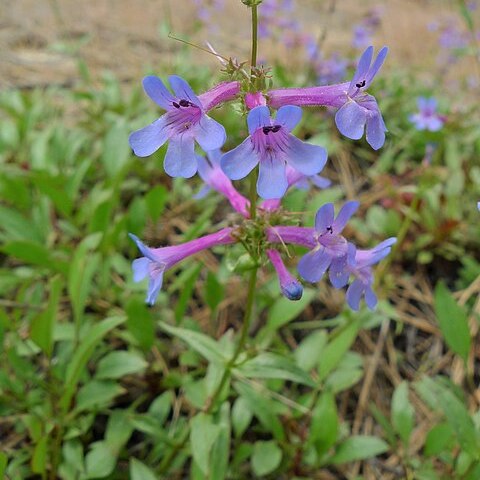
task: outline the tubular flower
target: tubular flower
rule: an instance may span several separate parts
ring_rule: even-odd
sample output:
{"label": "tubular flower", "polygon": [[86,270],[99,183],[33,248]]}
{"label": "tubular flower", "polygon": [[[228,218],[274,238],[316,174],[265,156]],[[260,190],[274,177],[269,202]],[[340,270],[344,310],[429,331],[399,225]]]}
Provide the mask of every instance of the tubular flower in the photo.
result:
{"label": "tubular flower", "polygon": [[339,108],[334,119],[340,132],[347,137],[356,140],[361,138],[366,130],[366,139],[373,149],[377,150],[384,144],[386,128],[375,98],[366,92],[382,65],[388,52],[388,48],[383,46],[372,65],[373,53],[373,47],[369,46],[360,58],[357,69],[351,81],[335,85],[301,88],[293,88],[272,90],[268,92],[269,105],[275,108],[285,105],[312,106],[323,106]]}
{"label": "tubular flower", "polygon": [[[287,175],[288,188],[294,186],[299,189],[304,190],[308,190],[312,184],[313,185],[322,189],[328,188],[331,184],[330,180],[317,174],[307,176],[292,168],[287,165],[286,173]],[[281,199],[270,199],[263,201],[260,208],[266,211],[272,211],[276,210],[280,207]]]}
{"label": "tubular flower", "polygon": [[279,198],[284,195],[288,187],[286,168],[287,164],[304,175],[313,175],[322,171],[327,159],[327,151],[322,147],[303,142],[295,137],[290,133],[300,120],[302,113],[300,108],[293,106],[285,106],[279,109],[275,120],[271,119],[268,107],[264,106],[259,106],[252,109],[249,113],[247,119],[249,135],[238,147],[224,154],[221,160],[221,167],[227,176],[234,181],[245,177],[260,163],[257,186],[258,194],[265,199]]}
{"label": "tubular flower", "polygon": [[335,219],[334,217],[334,207],[332,203],[325,204],[317,211],[314,228],[280,226],[272,227],[267,230],[267,239],[271,242],[295,243],[313,249],[300,259],[298,270],[302,278],[313,283],[318,282],[330,266],[346,256],[348,251],[348,243],[341,233],[350,218],[358,208],[359,203],[355,201],[346,202]]}
{"label": "tubular flower", "polygon": [[[208,191],[210,188],[219,192],[228,200],[234,209],[245,217],[249,217],[249,208],[250,202],[236,190],[232,183],[220,167],[221,151],[218,149],[207,152],[207,158],[199,156],[197,156],[198,164],[198,172],[200,176],[205,183]],[[197,194],[197,198],[201,198],[207,192],[204,188],[201,195]]]}
{"label": "tubular flower", "polygon": [[417,100],[418,112],[409,116],[409,120],[414,124],[416,129],[420,131],[424,130],[428,130],[433,132],[438,131],[444,126],[445,118],[437,113],[437,100],[434,98],[419,97]]}
{"label": "tubular flower", "polygon": [[180,245],[157,248],[150,248],[143,244],[134,234],[128,234],[136,244],[143,256],[133,261],[132,265],[134,282],[138,282],[148,277],[149,283],[146,301],[149,305],[153,305],[158,295],[163,283],[163,276],[165,271],[184,259],[202,250],[219,245],[235,243],[236,239],[231,236],[233,228],[225,228],[217,232],[185,243]]}
{"label": "tubular flower", "polygon": [[167,174],[173,177],[191,178],[197,171],[197,162],[194,150],[194,141],[197,141],[202,148],[207,151],[219,148],[225,143],[226,135],[224,127],[204,113],[222,102],[233,98],[239,92],[240,86],[238,82],[232,82],[224,83],[197,97],[187,82],[178,76],[169,76],[169,82],[174,94],[169,91],[158,77],[148,76],[143,79],[143,87],[147,95],[162,108],[166,110],[165,114],[148,126],[134,132],[130,135],[129,140],[130,145],[136,155],[142,157],[149,156],[161,147],[169,139],[169,143],[164,162],[164,167]]}
{"label": "tubular flower", "polygon": [[396,238],[392,237],[382,242],[375,247],[369,250],[356,250],[352,244],[349,244],[349,256],[350,260],[347,264],[345,269],[348,275],[352,274],[356,278],[348,287],[346,295],[347,302],[353,310],[358,310],[361,298],[364,296],[366,305],[370,310],[374,309],[377,303],[377,298],[372,288],[374,280],[372,266],[380,261],[390,253],[392,244],[396,243]]}
{"label": "tubular flower", "polygon": [[269,249],[266,252],[277,273],[279,280],[281,290],[283,295],[290,300],[299,300],[303,294],[303,287],[297,279],[290,274],[284,264],[280,254],[277,250]]}

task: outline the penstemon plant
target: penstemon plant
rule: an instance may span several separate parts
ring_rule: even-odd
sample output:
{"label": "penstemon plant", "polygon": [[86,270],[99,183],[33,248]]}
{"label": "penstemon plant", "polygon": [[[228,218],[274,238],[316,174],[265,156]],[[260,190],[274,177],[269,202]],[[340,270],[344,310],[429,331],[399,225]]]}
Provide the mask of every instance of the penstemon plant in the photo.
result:
{"label": "penstemon plant", "polygon": [[[272,88],[268,70],[257,64],[257,39],[259,0],[241,0],[250,8],[252,17],[252,48],[249,68],[230,60],[223,60],[229,79],[198,95],[183,78],[173,75],[168,78],[171,90],[156,76],[147,76],[143,81],[144,92],[166,112],[151,124],[130,134],[129,142],[136,156],[147,157],[168,142],[164,163],[165,172],[172,177],[192,178],[197,172],[205,184],[198,198],[211,188],[225,197],[238,215],[236,222],[218,231],[178,245],[153,248],[146,245],[135,235],[129,234],[143,256],[133,261],[133,277],[136,282],[148,279],[147,303],[153,305],[162,287],[165,271],[185,259],[203,250],[219,246],[242,245],[250,259],[243,322],[237,341],[224,348],[217,373],[200,410],[178,437],[160,467],[160,472],[168,472],[190,438],[194,463],[206,478],[223,478],[216,465],[214,475],[208,460],[214,455],[214,445],[221,433],[222,418],[230,406],[225,400],[228,396],[230,381],[235,375],[242,376],[241,366],[257,361],[258,378],[282,378],[313,386],[309,376],[299,372],[273,354],[265,353],[255,358],[247,348],[249,330],[252,323],[259,268],[270,263],[277,275],[281,293],[292,302],[301,299],[304,289],[300,280],[287,269],[283,258],[291,256],[289,245],[309,249],[298,261],[298,273],[301,280],[311,283],[318,283],[327,272],[332,286],[339,289],[347,286],[346,300],[351,310],[359,310],[362,298],[370,310],[376,308],[377,298],[373,290],[374,277],[372,267],[388,255],[396,239],[391,237],[369,250],[360,249],[342,234],[346,226],[359,207],[359,201],[348,201],[336,214],[332,203],[320,205],[315,216],[313,228],[301,226],[301,217],[282,208],[281,200],[290,188],[311,182],[321,188],[328,188],[330,182],[319,175],[327,162],[327,149],[298,139],[292,132],[302,119],[302,106],[336,108],[335,123],[344,136],[356,140],[364,136],[375,151],[384,145],[386,128],[376,100],[367,90],[384,62],[388,49],[382,48],[374,60],[374,47],[368,47],[362,55],[352,79],[343,83],[302,88]],[[222,125],[209,116],[209,112],[225,102],[241,102],[250,135],[229,152],[221,152],[228,135]],[[165,331],[179,337],[213,363],[219,360],[214,341],[197,332],[188,334],[180,328],[163,325]],[[246,197],[233,185],[232,181],[244,179],[249,183]],[[198,436],[204,436],[208,446],[199,444]],[[206,155],[196,153],[196,142]],[[207,458],[200,458],[199,449]],[[245,398],[256,398],[245,393]]]}

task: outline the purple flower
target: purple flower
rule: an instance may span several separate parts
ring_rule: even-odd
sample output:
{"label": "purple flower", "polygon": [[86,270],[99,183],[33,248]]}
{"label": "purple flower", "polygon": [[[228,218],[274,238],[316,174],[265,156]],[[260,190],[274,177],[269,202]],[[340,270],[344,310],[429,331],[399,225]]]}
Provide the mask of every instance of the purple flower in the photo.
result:
{"label": "purple flower", "polygon": [[422,131],[422,130],[437,131],[443,127],[444,123],[444,118],[437,113],[437,102],[435,98],[418,97],[417,104],[419,112],[409,116],[409,120],[414,124],[416,129]]}
{"label": "purple flower", "polygon": [[349,244],[348,261],[345,271],[354,276],[355,280],[349,285],[346,295],[347,302],[352,309],[358,311],[360,302],[363,295],[369,309],[373,310],[377,303],[377,298],[372,289],[374,280],[372,266],[377,263],[389,254],[391,250],[391,246],[396,242],[396,238],[392,237],[382,242],[375,247],[369,250],[356,250],[352,244]]}
{"label": "purple flower", "polygon": [[362,49],[366,47],[372,43],[372,31],[367,26],[360,24],[354,25],[352,44],[354,48],[358,49]]}
{"label": "purple flower", "polygon": [[283,295],[290,300],[299,300],[303,294],[303,287],[297,279],[291,275],[285,266],[279,252],[273,249],[266,250],[266,252],[277,273],[279,280],[281,290]]}
{"label": "purple flower", "polygon": [[225,228],[217,232],[185,243],[177,246],[171,246],[159,248],[150,248],[145,245],[134,234],[128,234],[136,244],[143,256],[133,261],[132,265],[134,282],[138,282],[147,277],[149,278],[149,283],[146,301],[149,305],[153,305],[157,297],[162,286],[164,272],[171,267],[185,258],[205,249],[220,245],[235,243],[236,239],[231,236],[233,228]]}
{"label": "purple flower", "polygon": [[341,58],[339,54],[335,52],[329,57],[331,58],[318,59],[316,63],[316,71],[318,78],[318,82],[324,84],[329,84],[341,81],[345,76],[348,63],[345,59]]}
{"label": "purple flower", "polygon": [[276,89],[268,92],[269,105],[275,108],[285,105],[310,106],[316,105],[339,108],[335,117],[336,124],[340,132],[349,138],[357,140],[361,138],[366,130],[366,140],[376,151],[384,144],[386,128],[375,98],[366,92],[382,65],[388,52],[388,47],[382,48],[372,65],[373,53],[373,47],[369,46],[361,57],[356,71],[351,81],[335,85],[300,88]]}
{"label": "purple flower", "polygon": [[236,190],[229,178],[224,173],[220,166],[220,161],[222,153],[219,149],[207,152],[207,157],[197,156],[198,166],[198,173],[206,185],[206,189],[202,189],[201,194],[197,194],[195,198],[201,198],[211,189],[215,190],[223,195],[230,203],[234,209],[245,217],[249,217],[249,208],[250,202]]}
{"label": "purple flower", "polygon": [[292,243],[304,246],[312,250],[301,258],[298,268],[301,277],[312,283],[318,282],[331,265],[347,255],[348,247],[347,241],[341,234],[347,222],[359,207],[359,203],[355,201],[350,201],[343,206],[336,218],[334,218],[334,207],[332,203],[325,204],[317,211],[314,228],[282,226],[271,227],[267,229],[267,240],[273,243]]}
{"label": "purple flower", "polygon": [[366,128],[366,138],[368,143],[376,150],[383,146],[385,138],[386,127],[376,101],[374,97],[366,93],[366,89],[370,86],[374,78],[383,64],[388,51],[387,47],[382,48],[372,65],[373,53],[373,47],[371,46],[365,50],[361,57],[356,71],[351,81],[346,94],[347,99],[343,106],[338,110],[335,116],[335,120],[337,127],[342,134],[349,138],[356,140],[361,138]]}
{"label": "purple flower", "polygon": [[173,177],[191,177],[197,172],[197,162],[194,150],[195,139],[205,151],[221,148],[226,139],[226,135],[224,127],[204,113],[221,102],[234,97],[238,92],[240,87],[238,82],[229,82],[220,85],[202,95],[197,97],[187,82],[178,76],[169,76],[169,82],[175,95],[172,95],[159,78],[154,76],[146,76],[143,81],[143,86],[146,93],[153,101],[166,111],[164,115],[148,126],[132,133],[129,138],[130,145],[137,156],[143,157],[151,155],[169,140],[169,144],[164,162],[164,167],[167,174]]}
{"label": "purple flower", "polygon": [[290,133],[300,120],[302,113],[300,108],[292,106],[285,106],[279,109],[275,120],[271,119],[268,107],[264,106],[257,106],[249,112],[247,119],[249,135],[239,146],[223,155],[220,165],[227,176],[234,181],[245,177],[260,163],[257,186],[258,194],[263,198],[279,198],[283,196],[288,186],[286,171],[286,164],[305,175],[312,175],[321,171],[327,161],[327,151],[322,147],[303,142],[295,137]]}
{"label": "purple flower", "polygon": [[320,280],[333,261],[346,256],[348,248],[347,241],[341,234],[347,222],[359,207],[359,203],[355,201],[346,202],[335,219],[334,217],[334,207],[332,203],[327,204],[321,207],[317,212],[315,220],[315,229],[314,238],[317,244],[312,251],[302,257],[298,265],[298,270],[302,278],[313,283]]}

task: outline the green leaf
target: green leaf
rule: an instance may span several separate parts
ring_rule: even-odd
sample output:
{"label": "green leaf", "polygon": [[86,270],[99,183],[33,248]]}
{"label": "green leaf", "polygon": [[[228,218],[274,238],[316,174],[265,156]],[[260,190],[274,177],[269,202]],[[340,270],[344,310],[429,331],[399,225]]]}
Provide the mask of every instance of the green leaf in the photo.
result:
{"label": "green leaf", "polygon": [[470,350],[471,340],[466,312],[463,308],[459,306],[443,282],[439,282],[436,287],[435,292],[435,310],[439,325],[446,343],[452,351],[462,357],[464,361],[467,361],[469,350]]}
{"label": "green leaf", "polygon": [[182,328],[174,327],[164,323],[160,323],[160,328],[170,334],[179,338],[188,344],[192,349],[196,351],[210,362],[225,364],[228,360],[224,355],[224,353],[220,344],[209,337],[199,332]]}
{"label": "green leaf", "polygon": [[295,359],[300,368],[304,369],[305,371],[309,371],[318,364],[322,356],[323,350],[327,343],[328,336],[324,330],[318,330],[308,335],[295,350],[294,353]]}
{"label": "green leaf", "polygon": [[158,480],[158,478],[154,472],[144,464],[135,458],[130,458],[130,480]]}
{"label": "green leaf", "polygon": [[149,350],[153,344],[155,336],[155,329],[153,316],[151,310],[148,309],[144,301],[134,299],[129,302],[125,308],[127,315],[127,327],[130,332],[135,338],[144,350]]}
{"label": "green leaf", "polygon": [[258,476],[264,476],[274,471],[280,465],[282,458],[282,451],[274,441],[257,441],[254,445],[253,453],[251,459],[253,472]]}
{"label": "green leaf", "polygon": [[35,473],[42,474],[46,471],[47,454],[48,444],[48,436],[44,435],[35,446],[31,462],[32,471]]}
{"label": "green leaf", "polygon": [[315,447],[319,455],[323,455],[335,444],[338,435],[339,423],[337,409],[333,393],[325,391],[318,399],[312,412],[312,419],[310,429],[309,440]]}
{"label": "green leaf", "polygon": [[247,428],[250,424],[253,416],[253,412],[249,407],[247,401],[242,397],[238,397],[235,401],[232,410],[232,424],[236,439],[237,438],[241,437]]}
{"label": "green leaf", "polygon": [[319,367],[319,376],[321,380],[325,379],[330,372],[337,366],[354,341],[356,337],[359,327],[359,321],[353,321],[335,331],[334,332],[335,337],[328,343],[323,352]]}
{"label": "green leaf", "polygon": [[195,461],[205,476],[209,476],[211,467],[210,460],[211,451],[215,441],[220,431],[219,427],[213,423],[212,416],[204,413],[199,413],[191,420],[190,439],[192,455]]}
{"label": "green leaf", "polygon": [[392,419],[392,424],[395,430],[405,444],[408,445],[410,436],[414,426],[415,416],[415,411],[408,398],[408,385],[404,380],[395,389],[392,399],[391,413]]}
{"label": "green leaf", "polygon": [[49,284],[50,296],[48,305],[46,310],[33,318],[31,325],[30,332],[31,339],[43,350],[46,355],[50,357],[52,353],[53,343],[53,334],[55,322],[57,315],[58,307],[63,284],[60,277],[56,276],[50,280]]}
{"label": "green leaf", "polygon": [[90,410],[97,408],[103,408],[109,405],[112,400],[117,396],[125,392],[125,389],[123,388],[115,382],[93,380],[87,383],[79,390],[76,398],[75,411]]}
{"label": "green leaf", "polygon": [[92,254],[91,251],[97,247],[102,235],[98,233],[86,237],[79,245],[74,253],[72,261],[70,265],[68,281],[68,290],[73,309],[75,321],[79,323],[82,317],[84,308],[92,285],[93,276],[98,268],[99,258],[98,254]]}
{"label": "green leaf", "polygon": [[249,409],[253,412],[263,426],[265,428],[272,433],[276,440],[281,441],[285,439],[285,433],[276,413],[275,403],[261,391],[245,383],[235,382],[234,386],[241,397],[245,399]]}
{"label": "green leaf", "polygon": [[387,451],[389,446],[381,439],[377,437],[365,435],[355,435],[348,438],[338,447],[336,452],[328,461],[328,463],[335,464],[342,464],[354,461],[361,460],[377,456]]}
{"label": "green leaf", "polygon": [[219,431],[218,435],[212,448],[211,457],[211,480],[225,480],[227,477],[227,473],[229,468],[230,448],[231,431],[230,418],[230,405],[228,402],[224,402],[221,407],[217,424]]}
{"label": "green leaf", "polygon": [[22,240],[28,242],[33,242],[41,244],[45,241],[42,236],[38,231],[37,225],[32,225],[31,219],[28,219],[17,211],[0,205],[0,231],[4,231],[8,240]]}
{"label": "green leaf", "polygon": [[7,460],[8,462],[7,456],[4,452],[0,452],[0,478],[6,478],[5,475],[5,473],[7,465]]}
{"label": "green leaf", "polygon": [[238,366],[233,370],[248,378],[274,378],[288,380],[314,387],[315,383],[306,372],[295,365],[292,361],[285,357],[271,353],[262,353]]}
{"label": "green leaf", "polygon": [[121,350],[123,351],[114,351],[109,353],[99,361],[98,367],[95,376],[98,379],[117,379],[125,375],[143,371],[147,367],[147,363],[143,358],[136,354],[131,352]]}
{"label": "green leaf", "polygon": [[15,257],[24,262],[33,265],[47,268],[54,271],[65,273],[66,269],[66,265],[62,262],[57,261],[53,256],[50,250],[46,247],[42,245],[28,241],[19,240],[19,241],[10,242],[1,247],[1,251],[8,255]]}
{"label": "green leaf", "polygon": [[110,448],[105,441],[99,441],[91,444],[91,449],[86,456],[85,460],[86,466],[86,479],[94,479],[106,477],[112,473],[116,464],[116,455]]}
{"label": "green leaf", "polygon": [[219,304],[224,298],[224,288],[222,284],[217,280],[217,276],[209,270],[205,284],[205,300],[207,304],[212,311],[216,310]]}
{"label": "green leaf", "polygon": [[310,303],[314,299],[316,292],[312,289],[305,289],[302,297],[300,300],[293,302],[284,297],[279,298],[272,306],[269,310],[266,327],[266,329],[274,331],[285,325],[296,318]]}
{"label": "green leaf", "polygon": [[169,195],[167,188],[163,185],[158,185],[148,191],[148,193],[145,196],[145,201],[148,213],[152,221],[157,222],[160,216],[163,211]]}
{"label": "green leaf", "polygon": [[426,456],[435,456],[440,455],[444,451],[450,452],[452,448],[452,441],[454,437],[454,432],[450,424],[446,423],[441,423],[434,426],[428,433],[425,441],[423,454]]}
{"label": "green leaf", "polygon": [[465,405],[449,388],[438,381],[435,381],[425,376],[415,387],[423,398],[423,392],[427,391],[432,397],[445,416],[448,423],[452,428],[462,449],[474,458],[480,459],[480,442],[477,435],[473,421]]}
{"label": "green leaf", "polygon": [[68,365],[65,376],[65,390],[61,400],[61,403],[64,409],[68,409],[69,404],[81,374],[96,347],[107,333],[125,321],[125,317],[110,317],[89,328]]}
{"label": "green leaf", "polygon": [[124,123],[119,122],[111,127],[105,137],[104,142],[103,153],[101,157],[101,160],[107,173],[111,178],[117,175],[127,163],[130,158],[130,149],[128,143],[128,138],[129,130]]}
{"label": "green leaf", "polygon": [[181,292],[174,310],[175,318],[177,324],[181,323],[188,306],[188,302],[189,302],[192,296],[195,284],[203,266],[200,262],[199,264],[193,265],[191,271],[190,269],[189,274],[182,285]]}

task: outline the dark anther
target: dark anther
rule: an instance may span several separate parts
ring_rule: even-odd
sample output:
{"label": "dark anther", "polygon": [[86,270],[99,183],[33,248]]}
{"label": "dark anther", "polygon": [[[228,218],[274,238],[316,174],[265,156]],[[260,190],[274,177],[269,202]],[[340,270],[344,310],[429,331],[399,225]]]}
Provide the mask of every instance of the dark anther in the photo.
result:
{"label": "dark anther", "polygon": [[271,131],[274,133],[278,132],[280,130],[281,126],[280,125],[276,125],[272,127],[271,126]]}
{"label": "dark anther", "polygon": [[173,106],[178,109],[179,107],[180,109],[180,106],[177,102],[173,102]]}
{"label": "dark anther", "polygon": [[333,234],[333,228],[332,226],[328,226],[326,229],[328,233],[329,232],[331,234]]}
{"label": "dark anther", "polygon": [[268,135],[269,132],[273,130],[273,127],[269,126],[264,126],[262,129],[263,133],[266,135]]}
{"label": "dark anther", "polygon": [[190,102],[186,100],[182,99],[179,103],[181,107],[186,107],[190,106]]}
{"label": "dark anther", "polygon": [[366,82],[366,80],[362,80],[361,82],[356,83],[356,87],[359,88],[361,88],[365,86]]}

